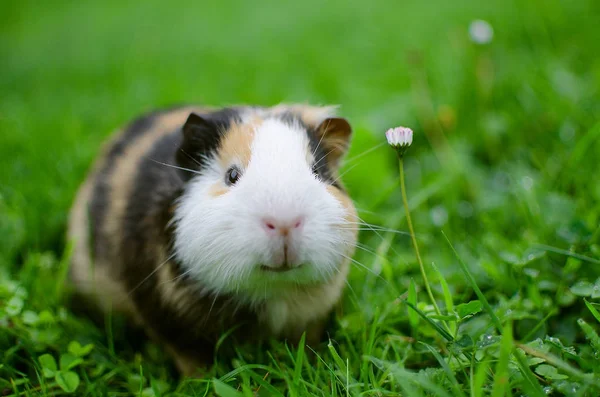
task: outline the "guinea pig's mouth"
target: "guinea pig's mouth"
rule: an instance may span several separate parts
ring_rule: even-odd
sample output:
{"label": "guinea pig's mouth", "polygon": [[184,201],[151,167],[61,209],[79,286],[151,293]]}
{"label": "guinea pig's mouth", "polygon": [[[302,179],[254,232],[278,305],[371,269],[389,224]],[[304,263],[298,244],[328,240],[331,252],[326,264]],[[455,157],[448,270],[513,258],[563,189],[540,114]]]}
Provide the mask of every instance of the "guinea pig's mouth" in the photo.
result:
{"label": "guinea pig's mouth", "polygon": [[265,265],[261,265],[260,268],[262,271],[278,273],[288,272],[289,271],[300,268],[303,264],[295,265],[295,266],[287,264],[283,264],[276,267],[269,266]]}

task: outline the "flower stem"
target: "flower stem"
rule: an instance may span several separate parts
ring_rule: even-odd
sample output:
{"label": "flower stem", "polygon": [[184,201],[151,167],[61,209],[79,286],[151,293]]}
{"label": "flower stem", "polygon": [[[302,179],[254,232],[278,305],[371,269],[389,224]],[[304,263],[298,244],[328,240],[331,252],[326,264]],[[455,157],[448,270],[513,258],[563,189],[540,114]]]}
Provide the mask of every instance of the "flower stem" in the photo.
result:
{"label": "flower stem", "polygon": [[419,264],[421,273],[424,280],[425,286],[429,297],[434,307],[436,314],[441,315],[441,312],[433,296],[428,280],[422,260],[420,254],[416,238],[412,224],[408,203],[406,192],[405,183],[404,173],[403,156],[399,154],[399,169],[401,185],[401,189],[403,202],[405,208],[407,221],[411,237],[417,260]]}

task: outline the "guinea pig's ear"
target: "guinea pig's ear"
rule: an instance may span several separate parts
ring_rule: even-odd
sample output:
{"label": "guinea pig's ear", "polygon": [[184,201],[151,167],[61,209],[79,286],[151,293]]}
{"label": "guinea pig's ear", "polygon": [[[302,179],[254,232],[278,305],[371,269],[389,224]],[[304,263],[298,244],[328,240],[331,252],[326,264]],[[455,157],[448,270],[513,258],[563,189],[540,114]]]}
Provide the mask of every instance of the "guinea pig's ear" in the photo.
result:
{"label": "guinea pig's ear", "polygon": [[[220,131],[217,124],[209,118],[191,112],[182,128],[183,140],[176,154],[176,161],[179,167],[195,170],[200,168],[205,160],[206,155],[216,150],[220,140]],[[192,174],[185,171],[184,176],[188,177]]]}
{"label": "guinea pig's ear", "polygon": [[350,145],[350,140],[352,133],[352,129],[347,119],[334,117],[325,119],[316,129],[317,137],[324,149],[329,164],[335,168],[339,167],[341,160],[348,150]]}
{"label": "guinea pig's ear", "polygon": [[184,139],[188,140],[192,140],[197,139],[203,135],[205,135],[207,131],[213,130],[216,126],[209,120],[195,113],[190,113],[183,127]]}

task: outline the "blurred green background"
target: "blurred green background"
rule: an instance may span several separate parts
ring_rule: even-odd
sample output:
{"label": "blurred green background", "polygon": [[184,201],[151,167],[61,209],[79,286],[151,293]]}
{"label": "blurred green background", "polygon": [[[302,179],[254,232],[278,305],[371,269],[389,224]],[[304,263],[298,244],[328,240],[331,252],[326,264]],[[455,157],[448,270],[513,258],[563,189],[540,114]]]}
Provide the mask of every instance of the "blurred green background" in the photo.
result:
{"label": "blurred green background", "polygon": [[[49,3],[4,1],[2,6],[0,33],[1,66],[0,87],[2,141],[0,162],[3,203],[16,218],[15,233],[6,249],[55,244],[74,190],[102,141],[113,130],[141,112],[174,103],[189,102],[217,105],[236,103],[276,104],[283,100],[342,105],[341,112],[359,131],[352,153],[357,154],[382,141],[384,129],[401,123],[417,130],[416,150],[431,152],[421,134],[423,128],[435,129],[441,120],[443,132],[485,165],[515,166],[522,161],[547,178],[555,183],[572,148],[598,118],[599,42],[595,24],[599,6],[595,1],[457,2],[330,2],[224,2],[217,4],[192,2],[60,1]],[[346,175],[360,198],[380,189],[391,172],[373,172],[367,180],[359,169]],[[468,26],[475,18],[490,21],[495,33],[492,43],[480,47],[469,39]],[[598,184],[591,184],[586,192],[598,199]],[[360,168],[371,170],[364,160]],[[391,155],[379,149],[379,156]]]}
{"label": "blurred green background", "polygon": [[[356,129],[343,177],[365,221],[391,229],[407,230],[397,185],[397,165],[393,152],[384,143],[384,130],[400,124],[414,128],[415,140],[407,158],[407,182],[415,226],[427,265],[434,261],[448,280],[457,301],[466,302],[473,297],[441,232],[445,231],[491,301],[501,309],[523,314],[516,320],[516,338],[553,312],[538,333],[559,336],[566,343],[584,343],[575,319],[584,314],[581,298],[571,290],[578,283],[594,283],[599,276],[600,172],[600,2],[595,0],[429,1],[225,1],[218,3],[190,1],[2,1],[0,5],[0,262],[5,277],[30,292],[25,304],[31,311],[56,310],[64,304],[63,297],[48,301],[43,291],[55,289],[52,279],[63,257],[65,219],[75,191],[102,144],[112,131],[142,112],[177,103],[273,105],[283,101],[341,105],[340,112]],[[395,309],[394,300],[407,289],[412,276],[422,286],[408,237],[402,234],[364,231],[356,259],[373,271],[353,270],[343,321],[349,335],[340,349],[360,361],[360,324],[378,322],[381,339],[395,332],[408,333],[405,309]],[[56,339],[43,343],[30,339],[5,359],[13,377],[17,368],[31,375],[32,356],[57,349],[82,330],[64,325]],[[490,24],[494,36],[479,44],[468,28],[480,18]],[[10,346],[16,338],[8,334],[0,339]],[[409,362],[413,354],[399,348]],[[592,260],[572,258],[575,253]]]}

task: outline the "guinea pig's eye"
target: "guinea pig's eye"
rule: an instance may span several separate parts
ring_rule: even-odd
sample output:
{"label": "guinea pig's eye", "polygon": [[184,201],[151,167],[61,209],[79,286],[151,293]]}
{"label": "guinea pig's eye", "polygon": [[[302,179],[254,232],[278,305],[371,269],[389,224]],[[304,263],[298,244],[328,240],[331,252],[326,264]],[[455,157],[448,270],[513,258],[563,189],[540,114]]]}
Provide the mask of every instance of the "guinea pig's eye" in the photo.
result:
{"label": "guinea pig's eye", "polygon": [[239,179],[241,177],[241,173],[237,167],[233,166],[227,171],[225,178],[225,181],[228,186],[234,185]]}

